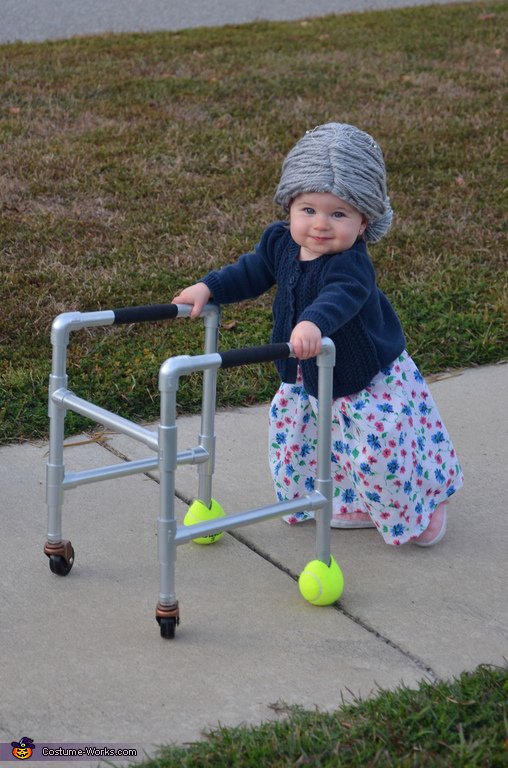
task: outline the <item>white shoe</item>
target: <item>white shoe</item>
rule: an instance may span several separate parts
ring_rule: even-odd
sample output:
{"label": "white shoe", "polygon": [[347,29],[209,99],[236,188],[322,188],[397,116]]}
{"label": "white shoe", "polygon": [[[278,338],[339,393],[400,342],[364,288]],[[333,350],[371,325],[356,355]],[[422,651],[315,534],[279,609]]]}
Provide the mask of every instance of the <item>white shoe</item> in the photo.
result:
{"label": "white shoe", "polygon": [[[428,529],[419,537],[413,541],[414,544],[421,547],[429,547],[433,546],[441,541],[445,535],[447,530],[447,514],[446,505],[444,504],[439,506],[443,507],[442,508],[442,514],[441,524],[437,532],[434,537],[423,541],[419,541],[419,539],[426,534]],[[438,507],[437,513],[440,508]],[[431,521],[431,525],[433,521]]]}

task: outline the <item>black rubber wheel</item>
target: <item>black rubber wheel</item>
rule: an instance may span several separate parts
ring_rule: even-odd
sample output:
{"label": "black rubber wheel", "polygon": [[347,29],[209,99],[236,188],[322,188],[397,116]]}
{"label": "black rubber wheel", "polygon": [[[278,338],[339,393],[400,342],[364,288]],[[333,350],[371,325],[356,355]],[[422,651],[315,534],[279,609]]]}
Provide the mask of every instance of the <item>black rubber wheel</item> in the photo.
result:
{"label": "black rubber wheel", "polygon": [[176,617],[161,617],[159,620],[161,637],[165,639],[173,639],[175,636],[175,631],[177,623]]}
{"label": "black rubber wheel", "polygon": [[72,549],[71,557],[67,561],[63,556],[57,555],[51,555],[49,558],[49,564],[51,572],[57,575],[62,576],[66,576],[71,570],[73,566],[74,562],[74,550]]}

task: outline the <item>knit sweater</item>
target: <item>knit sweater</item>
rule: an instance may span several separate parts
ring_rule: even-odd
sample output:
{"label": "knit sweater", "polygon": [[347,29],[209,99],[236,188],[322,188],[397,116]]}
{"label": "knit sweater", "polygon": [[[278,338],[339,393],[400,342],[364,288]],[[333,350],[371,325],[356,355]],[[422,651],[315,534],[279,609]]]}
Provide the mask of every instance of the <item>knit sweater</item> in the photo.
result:
{"label": "knit sweater", "polygon": [[[332,338],[336,348],[336,361],[333,378],[333,398],[349,395],[364,389],[378,372],[392,362],[405,349],[405,340],[399,320],[389,301],[377,286],[374,268],[363,240],[358,240],[350,249],[336,254],[324,255],[312,261],[299,261],[300,246],[292,239],[287,222],[275,222],[265,230],[254,252],[242,255],[237,262],[210,273],[202,279],[218,304],[225,304],[255,298],[276,285],[277,289],[273,304],[273,319],[272,342],[288,342],[295,324],[304,320],[314,322],[323,335]],[[301,366],[305,390],[317,397],[318,383],[318,370],[315,358],[298,362],[293,358],[275,362],[282,382],[296,383],[297,365]]]}

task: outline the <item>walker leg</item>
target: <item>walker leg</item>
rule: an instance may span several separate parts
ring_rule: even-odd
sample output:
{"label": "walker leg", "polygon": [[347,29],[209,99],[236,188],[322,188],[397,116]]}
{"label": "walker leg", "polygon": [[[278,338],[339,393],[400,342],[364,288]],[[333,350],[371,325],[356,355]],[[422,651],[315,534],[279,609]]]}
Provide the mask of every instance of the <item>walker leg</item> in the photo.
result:
{"label": "walker leg", "polygon": [[302,596],[313,605],[330,605],[338,600],[343,591],[344,581],[342,571],[330,553],[330,527],[332,512],[331,443],[332,401],[332,373],[335,357],[333,349],[333,354],[318,356],[319,375],[318,392],[318,436],[316,489],[326,499],[326,503],[316,514],[316,559],[307,564],[299,578],[299,586]]}
{"label": "walker leg", "polygon": [[50,377],[49,396],[49,416],[50,420],[49,455],[46,470],[46,499],[48,514],[47,540],[44,547],[44,553],[48,556],[50,569],[55,574],[65,577],[70,571],[74,563],[74,550],[70,541],[62,540],[62,529],[63,482],[65,473],[63,456],[65,408],[54,402],[51,394],[60,387],[66,387],[67,379],[65,372],[65,346],[55,344],[53,354],[53,369]]}
{"label": "walker leg", "polygon": [[334,354],[330,355],[319,355],[318,360],[319,373],[318,388],[318,433],[316,490],[326,498],[326,505],[316,513],[316,557],[327,565],[331,563],[330,540],[330,531],[332,515],[332,501],[333,487],[331,475],[331,434],[332,412],[332,377],[334,358]]}
{"label": "walker leg", "polygon": [[[218,369],[214,367],[203,371],[202,404],[199,443],[208,453],[208,460],[198,466],[198,497],[190,506],[184,520],[184,525],[190,525],[224,516],[225,512],[217,501],[212,498],[212,481],[215,465],[215,453],[216,447],[215,424],[216,398]],[[213,315],[205,317],[205,354],[217,353],[218,341],[218,317]],[[211,544],[224,536],[223,532],[214,535],[193,539],[196,544]]]}
{"label": "walker leg", "polygon": [[[218,372],[217,367],[203,371],[202,398],[202,406],[199,443],[208,452],[209,460],[198,466],[198,498],[207,508],[211,510],[212,498],[212,478],[214,473],[216,440],[215,433],[215,419],[217,380]],[[210,315],[205,317],[205,341],[204,348],[205,354],[216,353],[218,348],[218,327],[220,320],[219,315]]]}
{"label": "walker leg", "polygon": [[161,392],[161,415],[158,433],[160,484],[160,504],[157,525],[157,542],[160,573],[160,592],[156,610],[156,619],[160,627],[161,636],[166,639],[174,638],[176,626],[179,622],[179,610],[175,592],[176,542],[177,523],[175,513],[175,475],[177,459],[176,391],[169,389]]}

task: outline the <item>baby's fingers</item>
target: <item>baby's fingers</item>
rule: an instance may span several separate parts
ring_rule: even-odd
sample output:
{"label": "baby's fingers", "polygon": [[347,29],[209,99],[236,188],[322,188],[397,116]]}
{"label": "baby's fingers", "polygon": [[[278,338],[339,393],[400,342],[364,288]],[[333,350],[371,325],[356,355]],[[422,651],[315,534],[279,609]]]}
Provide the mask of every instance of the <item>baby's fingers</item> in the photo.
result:
{"label": "baby's fingers", "polygon": [[203,309],[207,302],[205,301],[196,301],[191,311],[190,316],[192,318],[196,318],[200,316]]}
{"label": "baby's fingers", "polygon": [[194,318],[199,316],[210,297],[210,292],[206,285],[202,283],[198,283],[183,290],[172,299],[173,303],[187,304],[193,306],[189,317]]}
{"label": "baby's fingers", "polygon": [[[290,341],[292,343],[295,357],[301,360],[305,360],[316,356],[321,350],[321,336],[319,331],[315,332],[311,329],[309,334],[309,327],[304,328],[302,323],[293,330]],[[308,326],[312,326],[309,322]]]}
{"label": "baby's fingers", "polygon": [[172,303],[181,304],[187,304],[194,305],[195,301],[191,293],[185,289],[173,297]]}

